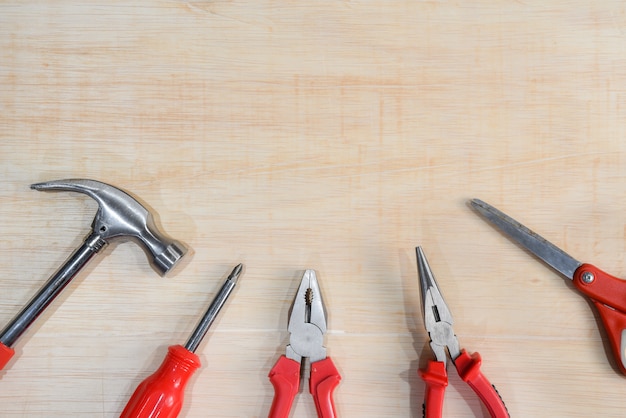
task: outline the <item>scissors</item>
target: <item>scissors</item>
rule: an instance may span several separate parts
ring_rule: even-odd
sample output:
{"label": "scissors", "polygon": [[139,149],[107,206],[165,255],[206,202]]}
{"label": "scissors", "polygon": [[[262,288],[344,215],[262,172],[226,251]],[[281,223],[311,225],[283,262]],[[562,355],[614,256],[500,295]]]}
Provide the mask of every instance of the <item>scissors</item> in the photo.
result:
{"label": "scissors", "polygon": [[422,300],[422,311],[425,325],[430,337],[430,345],[436,360],[430,360],[426,369],[419,371],[420,376],[426,385],[426,389],[423,407],[424,411],[424,418],[441,418],[445,391],[448,381],[446,366],[448,353],[461,379],[468,384],[477,395],[488,410],[492,418],[509,418],[509,413],[498,392],[482,373],[480,369],[482,360],[480,355],[476,352],[471,355],[461,348],[452,326],[453,320],[449,309],[442,295],[421,247],[417,247],[416,251],[418,270]]}
{"label": "scissors", "polygon": [[590,298],[599,313],[605,329],[608,335],[612,350],[622,373],[626,375],[626,282],[609,274],[590,264],[580,262],[526,227],[492,206],[478,199],[474,199],[469,202],[481,215],[507,235],[562,275],[573,281],[574,286],[582,293]]}

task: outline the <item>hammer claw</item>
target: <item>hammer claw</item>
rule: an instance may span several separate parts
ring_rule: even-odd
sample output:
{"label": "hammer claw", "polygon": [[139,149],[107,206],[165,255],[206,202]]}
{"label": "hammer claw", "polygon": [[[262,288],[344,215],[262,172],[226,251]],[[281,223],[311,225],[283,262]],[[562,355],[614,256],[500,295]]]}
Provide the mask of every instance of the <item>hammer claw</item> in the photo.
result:
{"label": "hammer claw", "polygon": [[71,191],[85,194],[94,199],[98,204],[98,210],[92,225],[93,233],[106,242],[113,238],[120,237],[129,237],[138,242],[146,251],[149,256],[150,262],[162,276],[173,268],[186,252],[186,248],[180,243],[170,239],[160,232],[155,224],[153,215],[144,205],[124,191],[105,183],[88,179],[65,179],[32,184],[31,189],[46,191]]}

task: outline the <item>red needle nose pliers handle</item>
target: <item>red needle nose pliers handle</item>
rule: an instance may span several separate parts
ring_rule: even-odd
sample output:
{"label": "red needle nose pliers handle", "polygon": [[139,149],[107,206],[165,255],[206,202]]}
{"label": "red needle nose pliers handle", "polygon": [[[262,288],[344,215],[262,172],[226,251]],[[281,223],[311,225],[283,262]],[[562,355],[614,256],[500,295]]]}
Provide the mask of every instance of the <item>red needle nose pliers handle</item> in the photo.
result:
{"label": "red needle nose pliers handle", "polygon": [[423,408],[423,414],[424,418],[442,418],[443,405],[445,390],[448,384],[448,380],[446,368],[446,363],[435,361],[429,361],[426,370],[418,370],[419,375],[426,384]]}
{"label": "red needle nose pliers handle", "polygon": [[[461,378],[478,396],[489,412],[492,418],[509,418],[509,413],[503,401],[495,388],[482,373],[480,369],[482,360],[478,353],[474,353],[470,356],[465,350],[461,350],[460,355],[455,359],[454,363],[458,373]],[[426,370],[420,370],[420,375],[426,384],[426,389],[424,405],[424,418],[441,418],[445,391],[448,381],[447,373],[444,362],[430,361]]]}

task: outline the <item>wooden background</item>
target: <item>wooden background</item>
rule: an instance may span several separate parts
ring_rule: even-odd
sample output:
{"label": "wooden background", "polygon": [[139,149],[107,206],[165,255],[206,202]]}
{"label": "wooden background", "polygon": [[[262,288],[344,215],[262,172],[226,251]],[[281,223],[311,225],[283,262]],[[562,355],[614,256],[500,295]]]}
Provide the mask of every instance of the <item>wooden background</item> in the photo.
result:
{"label": "wooden background", "polygon": [[[483,354],[483,371],[497,386],[513,417],[624,417],[626,382],[608,360],[606,340],[587,301],[574,288],[485,223],[466,204],[476,196],[502,209],[580,259],[618,275],[626,275],[626,5],[619,1],[219,1],[76,2],[62,1],[2,1],[0,9],[0,323],[9,321],[88,233],[97,205],[83,194],[32,192],[30,183],[73,177],[98,179],[133,192],[157,211],[163,230],[193,249],[173,276],[161,279],[149,266],[141,248],[131,243],[113,244],[76,279],[16,345],[17,356],[0,375],[0,417],[116,417],[138,383],[159,365],[169,344],[183,343],[227,274],[240,261],[247,265],[239,285],[198,351],[203,363],[188,387],[183,417],[266,417],[274,391],[266,376],[288,341],[287,313],[304,268],[316,268],[329,314],[328,350],[344,378],[334,394],[340,417],[420,417],[424,386],[416,372],[431,357],[421,316],[413,247],[422,245],[455,318],[455,328],[463,348]],[[444,417],[485,417],[481,404],[452,370]],[[292,417],[315,417],[311,396],[302,392],[294,405]]]}

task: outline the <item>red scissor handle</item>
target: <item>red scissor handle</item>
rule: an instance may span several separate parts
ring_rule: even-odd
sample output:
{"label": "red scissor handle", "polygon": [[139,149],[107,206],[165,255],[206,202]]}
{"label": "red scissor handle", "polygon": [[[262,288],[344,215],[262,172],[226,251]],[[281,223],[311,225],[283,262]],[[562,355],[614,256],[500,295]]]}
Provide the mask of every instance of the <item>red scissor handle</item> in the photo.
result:
{"label": "red scissor handle", "polygon": [[311,364],[311,371],[309,385],[309,390],[313,397],[317,412],[319,418],[334,418],[337,416],[333,399],[333,394],[334,390],[338,385],[341,379],[340,375],[330,357],[328,357],[320,361],[315,362]]}
{"label": "red scissor handle", "polygon": [[480,371],[481,359],[479,353],[475,352],[470,356],[463,348],[460,355],[455,359],[454,363],[458,373],[462,380],[467,383],[478,396],[489,412],[492,418],[509,418],[510,416],[506,407],[500,396],[495,388]]}
{"label": "red scissor handle", "polygon": [[590,264],[582,264],[575,272],[573,277],[574,285],[584,294],[591,298],[601,317],[611,345],[615,357],[622,373],[626,374],[626,282],[607,273]]}
{"label": "red scissor handle", "polygon": [[275,394],[269,414],[269,418],[288,418],[292,404],[299,388],[300,376],[300,363],[297,362],[282,355],[271,370],[269,374],[269,378],[275,390]]}
{"label": "red scissor handle", "polygon": [[424,418],[441,418],[442,416],[443,405],[445,390],[448,384],[448,380],[445,363],[430,360],[425,370],[419,370],[419,375],[426,384],[423,408],[423,414]]}

